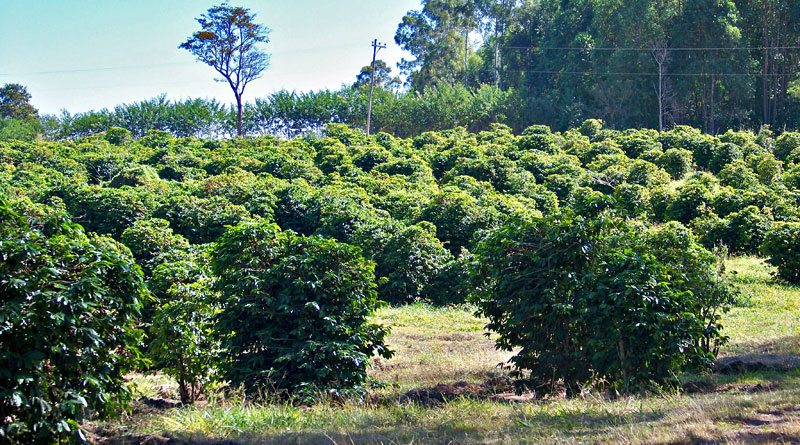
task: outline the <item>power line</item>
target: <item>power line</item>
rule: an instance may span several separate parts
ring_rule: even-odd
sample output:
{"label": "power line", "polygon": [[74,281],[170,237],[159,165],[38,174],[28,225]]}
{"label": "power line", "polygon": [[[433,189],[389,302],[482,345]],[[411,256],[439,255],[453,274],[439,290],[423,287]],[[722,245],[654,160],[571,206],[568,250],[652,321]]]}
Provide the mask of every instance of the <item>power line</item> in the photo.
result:
{"label": "power line", "polygon": [[[82,68],[34,72],[0,73],[0,77],[20,76],[31,75],[41,75],[64,74],[90,72],[98,72],[124,70],[142,69],[184,65],[193,65],[198,63],[195,61],[189,61],[185,62],[175,62],[135,65],[89,68]],[[338,49],[349,49],[357,47],[353,44],[307,48],[295,50],[280,51],[271,53],[272,54],[310,53],[328,51]]]}
{"label": "power line", "polygon": [[91,68],[86,68],[63,70],[46,71],[21,73],[0,73],[0,76],[11,76],[34,75],[64,74],[73,73],[110,71],[119,70],[139,69],[170,66],[194,64],[197,62],[172,62],[170,63],[152,64],[109,67]]}
{"label": "power line", "polygon": [[[521,49],[530,50],[553,51],[648,51],[652,51],[654,48],[632,47],[544,47],[522,46],[505,46],[501,49]],[[737,50],[745,50],[749,51],[756,50],[799,50],[800,46],[762,46],[760,47],[674,47],[665,48],[669,51],[714,51]]]}
{"label": "power line", "polygon": [[[609,75],[634,76],[636,75],[647,76],[658,76],[658,72],[600,72],[578,71],[533,70],[514,70],[506,69],[505,72],[515,72],[537,74],[559,74],[596,76]],[[751,76],[758,77],[763,77],[765,73],[668,73],[664,76],[697,77],[709,77],[713,76],[726,77],[747,77]],[[788,74],[774,73],[767,73],[766,76],[773,77],[789,76]]]}

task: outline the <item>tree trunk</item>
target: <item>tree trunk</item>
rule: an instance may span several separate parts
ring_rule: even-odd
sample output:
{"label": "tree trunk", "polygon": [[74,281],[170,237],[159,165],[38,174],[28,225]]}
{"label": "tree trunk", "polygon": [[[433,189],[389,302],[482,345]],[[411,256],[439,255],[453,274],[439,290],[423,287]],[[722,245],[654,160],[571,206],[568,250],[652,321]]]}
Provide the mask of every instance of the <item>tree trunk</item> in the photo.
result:
{"label": "tree trunk", "polygon": [[237,94],[236,96],[237,106],[237,133],[238,137],[242,137],[243,135],[242,124],[242,100],[241,95]]}
{"label": "tree trunk", "polygon": [[495,18],[494,34],[495,38],[494,59],[494,66],[495,86],[499,87],[499,73],[498,69],[499,55],[499,40],[498,31],[499,19]]}
{"label": "tree trunk", "polygon": [[762,81],[763,95],[762,99],[763,115],[762,124],[770,124],[769,107],[769,87],[768,76],[769,52],[768,48],[769,44],[768,35],[768,20],[766,8],[766,3],[765,1],[762,11],[762,30],[764,46],[763,63],[763,77]]}
{"label": "tree trunk", "polygon": [[465,53],[464,60],[465,64],[464,83],[464,87],[467,88],[468,86],[468,36],[469,30],[465,28]]}
{"label": "tree trunk", "polygon": [[716,78],[715,73],[712,72],[711,77],[710,107],[710,135],[716,135],[715,118],[715,96]]}

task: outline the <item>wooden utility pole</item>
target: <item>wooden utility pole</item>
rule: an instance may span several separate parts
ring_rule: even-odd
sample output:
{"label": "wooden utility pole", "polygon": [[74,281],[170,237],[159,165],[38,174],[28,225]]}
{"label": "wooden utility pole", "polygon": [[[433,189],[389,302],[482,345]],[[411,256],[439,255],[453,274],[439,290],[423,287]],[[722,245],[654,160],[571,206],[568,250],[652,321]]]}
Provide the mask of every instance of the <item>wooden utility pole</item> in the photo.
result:
{"label": "wooden utility pole", "polygon": [[370,84],[369,99],[367,116],[366,127],[366,134],[370,135],[371,120],[372,102],[374,86],[375,76],[375,67],[377,52],[381,49],[385,49],[387,45],[378,43],[377,39],[374,39],[372,43],[373,51],[373,55],[371,67],[371,75]]}

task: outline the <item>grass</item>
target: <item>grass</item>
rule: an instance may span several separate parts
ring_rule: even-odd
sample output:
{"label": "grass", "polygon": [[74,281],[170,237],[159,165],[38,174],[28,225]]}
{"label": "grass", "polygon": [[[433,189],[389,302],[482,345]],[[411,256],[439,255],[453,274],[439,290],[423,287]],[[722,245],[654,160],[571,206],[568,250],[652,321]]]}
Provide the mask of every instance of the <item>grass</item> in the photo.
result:
{"label": "grass", "polygon": [[800,288],[775,282],[772,267],[755,257],[741,257],[732,259],[726,264],[732,275],[734,283],[740,288],[745,304],[734,308],[724,317],[725,334],[730,337],[730,343],[723,351],[723,355],[755,353],[760,354],[800,354]]}
{"label": "grass", "polygon": [[[684,376],[707,385],[708,391],[691,394],[665,393],[613,398],[591,392],[575,398],[517,402],[512,399],[458,398],[434,407],[407,402],[402,396],[411,389],[431,387],[438,383],[481,382],[503,371],[496,364],[505,362],[512,354],[495,350],[493,341],[482,329],[486,321],[474,316],[474,307],[436,308],[424,305],[411,305],[380,310],[374,318],[393,327],[388,342],[397,354],[390,360],[378,360],[371,374],[389,385],[375,390],[366,401],[350,401],[343,404],[323,403],[310,407],[296,407],[283,404],[254,404],[235,397],[213,401],[193,407],[183,407],[138,414],[101,426],[109,434],[118,437],[167,436],[190,442],[212,443],[227,440],[244,443],[396,444],[455,443],[695,443],[699,442],[776,443],[800,442],[800,369],[721,375]],[[734,281],[744,294],[743,303],[724,315],[725,334],[731,339],[721,354],[727,357],[770,354],[789,357],[800,353],[798,313],[800,289],[774,282],[770,268],[757,258],[745,257],[729,261]],[[135,376],[136,387],[149,397],[169,395],[174,387],[165,376]]]}

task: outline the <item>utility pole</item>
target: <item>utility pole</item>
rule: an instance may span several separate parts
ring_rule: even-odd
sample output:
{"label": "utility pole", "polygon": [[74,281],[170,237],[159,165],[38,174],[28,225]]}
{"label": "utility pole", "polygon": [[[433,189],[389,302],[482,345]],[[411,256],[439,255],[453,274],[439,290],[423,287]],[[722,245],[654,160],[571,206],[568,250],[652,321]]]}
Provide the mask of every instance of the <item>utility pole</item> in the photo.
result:
{"label": "utility pole", "polygon": [[366,134],[369,135],[370,133],[371,120],[372,102],[374,86],[375,76],[375,67],[377,52],[381,49],[385,49],[387,45],[378,43],[377,39],[374,39],[372,43],[373,51],[373,55],[371,67],[371,75],[369,97],[368,109],[366,125]]}

